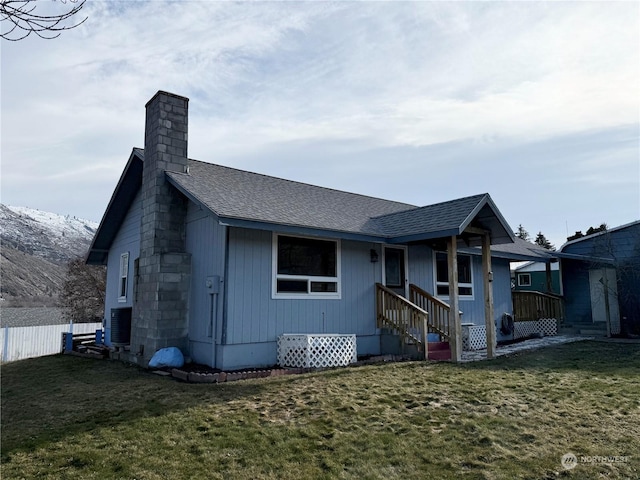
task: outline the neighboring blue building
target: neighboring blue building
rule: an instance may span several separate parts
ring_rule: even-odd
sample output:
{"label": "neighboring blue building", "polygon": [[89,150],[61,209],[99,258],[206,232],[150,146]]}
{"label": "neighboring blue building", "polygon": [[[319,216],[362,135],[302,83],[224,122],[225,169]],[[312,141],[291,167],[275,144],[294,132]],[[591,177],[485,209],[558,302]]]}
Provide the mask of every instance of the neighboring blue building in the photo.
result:
{"label": "neighboring blue building", "polygon": [[[411,283],[448,301],[456,300],[466,322],[485,325],[485,312],[492,312],[494,322],[512,310],[509,260],[538,260],[535,248],[514,240],[513,232],[487,193],[423,207],[324,188],[193,160],[187,158],[187,98],[159,91],[147,105],[145,149],[133,149],[89,251],[87,263],[108,265],[105,317],[106,340],[127,347],[131,361],[146,365],[154,351],[162,347],[177,346],[194,361],[225,370],[276,364],[276,339],[284,333],[332,333],[357,334],[358,355],[384,353],[376,317],[376,283],[407,297]],[[447,252],[457,252],[457,291],[451,293]],[[477,246],[489,242],[495,251],[488,259]],[[493,288],[491,310],[485,304],[485,288]],[[492,272],[482,272],[489,259]]]}
{"label": "neighboring blue building", "polygon": [[587,326],[599,328],[605,332],[609,320],[611,334],[640,334],[640,220],[619,227],[571,241],[562,246],[558,254],[561,259],[562,280],[565,300],[566,315],[573,326],[582,327]]}

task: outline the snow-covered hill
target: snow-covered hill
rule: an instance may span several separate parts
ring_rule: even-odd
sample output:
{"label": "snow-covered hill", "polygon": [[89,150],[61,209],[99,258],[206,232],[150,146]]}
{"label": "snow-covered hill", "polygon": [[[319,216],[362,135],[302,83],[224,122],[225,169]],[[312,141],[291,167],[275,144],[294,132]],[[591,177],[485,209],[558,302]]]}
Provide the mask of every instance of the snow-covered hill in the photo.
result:
{"label": "snow-covered hill", "polygon": [[84,255],[94,235],[98,225],[96,222],[23,207],[7,206],[0,204],[0,237],[3,247],[9,247],[55,262],[65,262],[80,255]]}
{"label": "snow-covered hill", "polygon": [[84,256],[92,240],[98,225],[96,222],[23,207],[7,206],[0,204],[0,240],[1,244],[0,273],[2,279],[0,292],[3,299],[9,300],[18,306],[31,305],[54,305],[66,276],[66,265],[68,261],[79,256]]}

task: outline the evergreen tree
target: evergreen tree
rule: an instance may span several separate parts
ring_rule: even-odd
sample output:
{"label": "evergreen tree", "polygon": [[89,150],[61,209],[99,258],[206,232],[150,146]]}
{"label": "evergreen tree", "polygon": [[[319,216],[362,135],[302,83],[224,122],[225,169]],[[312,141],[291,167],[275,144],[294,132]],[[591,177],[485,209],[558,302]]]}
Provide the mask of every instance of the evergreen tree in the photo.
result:
{"label": "evergreen tree", "polygon": [[530,236],[526,229],[520,224],[518,227],[517,231],[515,232],[515,236],[521,239],[526,241],[530,241]]}
{"label": "evergreen tree", "polygon": [[583,231],[576,231],[574,235],[567,237],[567,241],[570,241],[575,240],[581,238],[585,236],[582,232]]}
{"label": "evergreen tree", "polygon": [[554,245],[547,239],[541,231],[537,234],[537,236],[534,242],[535,243],[541,246],[546,249],[554,251],[555,249]]}
{"label": "evergreen tree", "polygon": [[607,231],[607,225],[606,223],[602,223],[599,227],[590,227],[587,231],[586,235],[588,236],[596,233],[603,232]]}

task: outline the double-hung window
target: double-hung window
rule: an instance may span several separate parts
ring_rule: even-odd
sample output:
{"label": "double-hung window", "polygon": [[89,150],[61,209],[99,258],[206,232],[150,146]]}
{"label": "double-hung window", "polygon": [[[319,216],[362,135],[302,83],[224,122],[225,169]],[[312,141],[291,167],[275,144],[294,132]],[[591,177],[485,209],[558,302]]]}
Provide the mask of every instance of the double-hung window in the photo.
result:
{"label": "double-hung window", "polygon": [[128,282],[129,260],[129,253],[127,252],[121,254],[120,259],[119,279],[118,290],[118,302],[126,302],[127,298]]}
{"label": "double-hung window", "polygon": [[[458,293],[460,297],[473,298],[473,286],[472,263],[471,255],[457,255],[458,271]],[[436,262],[436,288],[437,296],[445,297],[449,296],[448,256],[446,252],[444,252],[435,252]]]}
{"label": "double-hung window", "polygon": [[340,240],[331,240],[274,234],[273,243],[273,298],[340,298]]}

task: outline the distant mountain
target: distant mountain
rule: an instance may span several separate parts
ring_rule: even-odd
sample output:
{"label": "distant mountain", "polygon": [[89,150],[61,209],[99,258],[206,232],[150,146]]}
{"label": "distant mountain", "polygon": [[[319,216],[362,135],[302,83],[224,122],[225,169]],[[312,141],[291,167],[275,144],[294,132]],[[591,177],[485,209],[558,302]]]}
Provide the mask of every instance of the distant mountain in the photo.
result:
{"label": "distant mountain", "polygon": [[14,305],[54,304],[65,279],[67,262],[74,258],[85,255],[98,226],[96,222],[23,207],[7,206],[0,204],[0,242],[1,246],[0,271],[0,293],[3,299]]}

